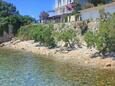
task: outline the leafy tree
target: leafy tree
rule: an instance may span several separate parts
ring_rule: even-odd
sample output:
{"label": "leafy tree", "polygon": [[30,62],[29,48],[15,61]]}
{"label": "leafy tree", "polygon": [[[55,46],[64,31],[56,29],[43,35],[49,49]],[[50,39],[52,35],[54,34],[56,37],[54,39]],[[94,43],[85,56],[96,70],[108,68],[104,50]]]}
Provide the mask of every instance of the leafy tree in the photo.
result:
{"label": "leafy tree", "polygon": [[114,35],[115,29],[115,23],[114,25],[115,19],[115,15],[112,15],[109,19],[105,21],[101,21],[100,26],[99,35],[101,35],[103,39],[103,44],[105,45],[103,45],[105,49],[103,50],[106,51],[115,51],[114,46],[115,48],[115,33]]}
{"label": "leafy tree", "polygon": [[16,14],[17,16],[19,14],[17,10],[16,9],[16,8],[13,4],[5,2],[6,1],[0,0],[0,16],[5,17],[9,16],[10,15]]}
{"label": "leafy tree", "polygon": [[22,16],[22,25],[27,25],[32,23],[36,23],[36,20],[33,18],[29,16]]}
{"label": "leafy tree", "polygon": [[17,32],[17,31],[20,27],[21,26],[29,24],[36,21],[34,20],[36,19],[31,18],[33,17],[25,16],[21,16],[14,5],[10,3],[8,3],[2,0],[0,0],[0,33],[2,36],[3,32],[3,31],[7,31],[8,33],[9,29],[9,26],[12,26],[13,30],[13,32],[14,36]]}
{"label": "leafy tree", "polygon": [[112,2],[112,0],[88,0],[88,1],[96,6],[99,4],[104,4]]}
{"label": "leafy tree", "polygon": [[52,34],[52,28],[54,27],[50,26],[45,26],[43,31],[42,32],[42,36],[43,40],[41,40],[44,44],[45,46],[49,46],[54,47],[55,46],[55,42],[53,37]]}
{"label": "leafy tree", "polygon": [[94,7],[94,4],[90,3],[87,3],[81,8],[85,9]]}
{"label": "leafy tree", "polygon": [[53,37],[52,34],[52,26],[50,25],[26,25],[28,26],[21,27],[19,30],[17,35],[19,39],[24,40],[31,40],[32,39],[36,41],[37,42],[39,42],[45,46],[52,47],[56,46],[55,45],[55,42]]}
{"label": "leafy tree", "polygon": [[72,14],[75,14],[80,13],[78,12],[82,9],[80,4],[76,2],[73,4],[73,10]]}
{"label": "leafy tree", "polygon": [[76,33],[73,29],[69,28],[68,29],[64,29],[58,32],[55,32],[54,35],[55,40],[60,41],[64,41],[66,43],[72,48],[74,46],[71,46],[71,43],[73,43],[78,40],[76,36]]}
{"label": "leafy tree", "polygon": [[49,14],[46,12],[44,11],[40,13],[39,17],[42,21],[43,20],[44,23],[46,23],[47,18],[48,20]]}
{"label": "leafy tree", "polygon": [[95,47],[99,50],[99,54],[105,55],[105,52],[110,51],[115,51],[115,23],[114,25],[115,20],[115,16],[114,15],[112,16],[107,20],[105,21],[100,21],[100,25],[99,32],[98,32],[95,34],[94,34],[91,32],[87,32],[85,35],[85,40],[87,44],[90,48],[92,46],[97,46]]}
{"label": "leafy tree", "polygon": [[95,34],[94,36],[93,32],[89,31],[90,32],[86,32],[84,38],[87,44],[87,47],[93,47],[95,44]]}
{"label": "leafy tree", "polygon": [[50,16],[49,15],[47,12],[43,11],[43,13],[42,11],[39,17],[41,18],[39,19],[46,19]]}

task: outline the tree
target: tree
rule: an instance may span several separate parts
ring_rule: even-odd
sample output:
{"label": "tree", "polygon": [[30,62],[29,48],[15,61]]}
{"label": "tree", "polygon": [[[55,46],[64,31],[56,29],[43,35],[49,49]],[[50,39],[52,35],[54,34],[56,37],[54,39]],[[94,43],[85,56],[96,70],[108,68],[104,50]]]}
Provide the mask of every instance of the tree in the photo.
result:
{"label": "tree", "polygon": [[9,26],[12,26],[13,30],[13,32],[14,36],[17,32],[17,31],[20,27],[21,26],[29,24],[36,21],[35,20],[35,19],[31,17],[27,16],[24,16],[20,15],[16,8],[13,4],[5,2],[5,1],[0,0],[0,33],[2,36],[3,32],[4,31],[8,32],[9,30]]}
{"label": "tree", "polygon": [[70,28],[66,29],[64,29],[58,32],[56,32],[54,33],[54,37],[56,41],[64,41],[64,42],[68,44],[66,45],[70,45],[68,46],[72,48],[74,46],[71,46],[71,43],[75,43],[73,42],[78,41],[78,38],[77,38],[75,30],[74,30]]}
{"label": "tree", "polygon": [[19,39],[24,40],[35,40],[35,42],[41,42],[39,43],[45,46],[50,47],[50,48],[55,47],[55,43],[54,39],[52,35],[52,30],[53,32],[52,27],[52,25],[29,25],[21,27],[18,31],[18,34],[17,35]]}
{"label": "tree", "polygon": [[107,18],[107,13],[106,13],[104,8],[101,8],[99,9],[100,17],[102,20],[106,20]]}
{"label": "tree", "polygon": [[42,11],[39,17],[41,18],[39,19],[46,19],[50,16],[49,15],[47,12],[43,11],[43,13]]}
{"label": "tree", "polygon": [[19,14],[17,10],[16,9],[16,8],[13,4],[9,3],[6,2],[1,0],[0,3],[0,16],[5,17],[6,17],[13,14],[17,14],[18,15]]}
{"label": "tree", "polygon": [[47,18],[48,20],[49,14],[47,12],[43,11],[44,12],[41,12],[39,16],[40,20],[43,20],[43,22],[46,22]]}
{"label": "tree", "polygon": [[29,16],[22,16],[22,25],[27,25],[32,23],[36,23],[36,20],[33,18]]}
{"label": "tree", "polygon": [[89,31],[90,32],[86,32],[84,36],[84,38],[87,44],[87,47],[91,47],[90,48],[94,46],[95,44],[95,34],[94,36],[93,32]]}
{"label": "tree", "polygon": [[103,4],[111,2],[113,0],[87,0],[95,6],[97,6],[99,4]]}
{"label": "tree", "polygon": [[99,50],[99,54],[102,55],[100,54],[105,55],[106,52],[109,51],[114,51],[115,53],[115,23],[114,25],[115,20],[115,16],[114,15],[112,16],[107,20],[103,21],[100,21],[100,23],[99,32],[98,32],[95,34],[94,34],[91,32],[86,33],[85,38],[85,42],[86,40],[87,45],[91,47],[92,46],[97,46],[95,47]]}

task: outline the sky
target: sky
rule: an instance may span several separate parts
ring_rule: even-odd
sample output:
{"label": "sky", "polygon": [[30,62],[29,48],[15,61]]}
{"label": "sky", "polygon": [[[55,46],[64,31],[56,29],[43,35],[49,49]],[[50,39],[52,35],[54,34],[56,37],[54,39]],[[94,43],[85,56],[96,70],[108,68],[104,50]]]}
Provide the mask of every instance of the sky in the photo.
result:
{"label": "sky", "polygon": [[18,11],[19,9],[20,14],[24,15],[28,15],[33,17],[37,19],[39,18],[39,16],[40,12],[44,11],[48,11],[53,9],[54,8],[55,0],[3,0],[11,3],[13,3],[16,7]]}

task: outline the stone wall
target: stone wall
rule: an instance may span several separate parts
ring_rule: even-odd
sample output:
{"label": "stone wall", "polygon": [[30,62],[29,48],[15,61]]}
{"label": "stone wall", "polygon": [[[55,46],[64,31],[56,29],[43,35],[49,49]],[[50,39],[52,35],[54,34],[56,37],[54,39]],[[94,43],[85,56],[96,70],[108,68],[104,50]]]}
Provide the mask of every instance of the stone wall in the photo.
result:
{"label": "stone wall", "polygon": [[[100,6],[87,9],[83,10],[80,11],[81,16],[82,20],[92,19],[95,20],[99,18],[100,18],[100,12],[99,14],[100,9],[104,9],[106,13],[111,13],[109,14],[115,13],[115,2],[112,2],[112,3]],[[108,1],[109,1],[110,0],[108,0]]]}
{"label": "stone wall", "polygon": [[8,34],[8,33],[4,31],[3,34],[4,35],[0,37],[0,43],[5,42],[11,40],[11,38],[14,36],[12,34]]}
{"label": "stone wall", "polygon": [[[54,31],[60,31],[62,29],[66,29],[70,28],[75,30],[78,38],[79,38],[79,42],[83,44],[83,45],[87,45],[86,44],[84,40],[84,37],[82,33],[82,29],[88,28],[87,29],[87,30],[92,31],[95,33],[96,32],[99,30],[99,21],[93,21],[89,22],[85,21],[78,21],[74,22],[62,23],[58,23],[54,24]],[[58,45],[60,46],[64,46],[64,42],[59,42]]]}

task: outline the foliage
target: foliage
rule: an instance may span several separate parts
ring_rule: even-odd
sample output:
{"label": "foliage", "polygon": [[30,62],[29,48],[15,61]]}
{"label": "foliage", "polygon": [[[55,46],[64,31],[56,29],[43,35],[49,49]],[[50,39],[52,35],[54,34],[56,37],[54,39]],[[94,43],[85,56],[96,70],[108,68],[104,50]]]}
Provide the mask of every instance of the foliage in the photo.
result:
{"label": "foliage", "polygon": [[94,36],[93,32],[89,31],[90,32],[86,32],[84,36],[84,38],[87,44],[87,47],[91,47],[95,45],[95,34]]}
{"label": "foliage", "polygon": [[87,0],[95,6],[97,6],[99,4],[104,4],[112,2],[112,0]]}
{"label": "foliage", "polygon": [[18,32],[18,36],[17,34],[18,38],[20,38],[22,40],[36,40],[34,41],[39,42],[45,46],[49,46],[54,47],[55,46],[55,42],[53,37],[52,36],[52,26],[50,25],[30,25],[22,27],[21,27]]}
{"label": "foliage", "polygon": [[16,9],[16,8],[13,4],[5,2],[6,1],[0,0],[0,17],[3,16],[1,17],[6,17],[10,15],[16,14],[17,16],[19,14],[17,10]]}
{"label": "foliage", "polygon": [[106,13],[104,8],[100,8],[99,10],[100,18],[104,20],[106,20],[108,15],[106,14],[108,13]]}
{"label": "foliage", "polygon": [[91,3],[87,3],[81,8],[85,9],[94,7],[95,6]]}
{"label": "foliage", "polygon": [[78,41],[77,38],[75,30],[74,30],[70,28],[66,29],[62,29],[61,31],[57,32],[54,33],[54,37],[56,41],[63,41],[68,44],[69,44],[70,48],[71,46],[71,42],[74,43],[76,41]]}
{"label": "foliage", "polygon": [[100,25],[99,32],[98,32],[95,34],[91,33],[93,32],[88,32],[84,35],[86,36],[84,37],[86,42],[89,47],[93,46],[97,46],[96,47],[100,52],[101,53],[104,55],[105,52],[108,51],[115,51],[115,23],[114,25],[115,20],[115,16],[113,14],[113,16],[108,19],[109,20],[104,21],[100,21]]}
{"label": "foliage", "polygon": [[8,3],[4,1],[0,0],[0,35],[2,35],[3,31],[7,31],[8,33],[9,25],[12,25],[13,27],[13,32],[14,36],[17,32],[17,31],[20,27],[21,26],[29,24],[36,21],[35,20],[35,19],[31,18],[33,17],[25,16],[21,16],[14,5],[10,3]]}
{"label": "foliage", "polygon": [[36,20],[33,18],[29,16],[21,16],[22,18],[22,25],[25,26],[23,25],[28,25],[32,23],[36,23]]}
{"label": "foliage", "polygon": [[115,23],[114,25],[115,19],[115,15],[111,16],[107,21],[101,21],[100,23],[100,27],[99,34],[101,38],[102,36],[103,40],[103,46],[101,47],[106,48],[106,52],[107,50],[110,51],[115,51],[114,46],[115,48],[115,32],[114,34],[115,30]]}
{"label": "foliage", "polygon": [[49,16],[50,15],[46,12],[44,11],[42,12],[41,12],[39,17],[40,17],[41,20],[47,19]]}
{"label": "foliage", "polygon": [[4,35],[3,34],[3,30],[2,28],[1,30],[2,26],[0,26],[0,36]]}
{"label": "foliage", "polygon": [[[21,40],[29,40],[33,39],[30,33],[33,28],[32,29],[31,25],[26,25],[28,26],[23,26],[18,30],[17,37]],[[28,30],[28,28],[29,28],[29,29]]]}

